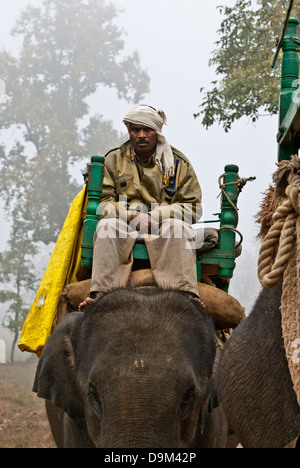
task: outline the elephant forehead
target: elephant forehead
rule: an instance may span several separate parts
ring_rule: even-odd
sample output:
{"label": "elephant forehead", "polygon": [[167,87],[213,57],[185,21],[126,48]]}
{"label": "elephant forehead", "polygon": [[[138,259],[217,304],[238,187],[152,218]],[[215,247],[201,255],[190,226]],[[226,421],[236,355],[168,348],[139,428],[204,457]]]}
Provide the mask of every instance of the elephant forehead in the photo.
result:
{"label": "elephant forehead", "polygon": [[152,376],[164,375],[168,374],[169,376],[176,375],[174,376],[184,375],[190,377],[193,372],[191,372],[192,367],[191,366],[186,359],[181,356],[180,358],[168,354],[150,355],[124,355],[124,354],[117,359],[112,359],[108,356],[107,359],[101,361],[100,367],[105,374],[110,374],[114,378],[135,375],[140,375],[142,374]]}
{"label": "elephant forehead", "polygon": [[[166,363],[167,365],[171,365],[174,361],[174,358],[175,357],[166,355],[162,357],[162,361]],[[145,367],[145,360],[143,359],[135,359],[133,365],[138,368],[140,367],[143,368]]]}
{"label": "elephant forehead", "polygon": [[[133,358],[133,367],[137,368],[138,369],[143,369],[147,366],[148,362],[148,359],[140,358]],[[174,358],[171,356],[162,356],[161,358],[161,362],[165,364],[166,366],[170,366],[173,365],[174,361]]]}
{"label": "elephant forehead", "polygon": [[133,364],[135,368],[136,366],[137,370],[139,368],[143,369],[145,367],[145,363],[144,359],[136,359]]}

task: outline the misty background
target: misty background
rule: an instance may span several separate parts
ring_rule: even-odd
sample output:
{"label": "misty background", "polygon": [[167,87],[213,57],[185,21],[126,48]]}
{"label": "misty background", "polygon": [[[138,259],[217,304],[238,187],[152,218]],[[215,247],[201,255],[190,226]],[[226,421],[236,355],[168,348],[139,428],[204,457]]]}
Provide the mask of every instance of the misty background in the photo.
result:
{"label": "misty background", "polygon": [[[235,0],[153,0],[149,2],[142,0],[111,0],[121,13],[113,22],[124,31],[125,48],[124,55],[128,55],[136,50],[140,54],[141,68],[147,71],[150,78],[150,91],[142,103],[164,110],[168,119],[168,124],[164,129],[164,133],[170,143],[184,153],[192,163],[202,188],[204,207],[204,219],[213,219],[212,214],[219,212],[220,205],[218,179],[227,164],[239,165],[241,177],[255,176],[257,181],[247,184],[239,197],[239,222],[238,229],[244,236],[243,254],[237,261],[237,267],[229,291],[249,312],[260,288],[257,278],[257,263],[259,244],[256,238],[258,229],[254,218],[259,209],[263,193],[269,186],[276,168],[277,154],[276,136],[278,129],[277,117],[262,116],[255,125],[245,117],[234,123],[230,132],[225,134],[223,128],[216,125],[207,130],[202,126],[199,118],[195,119],[193,114],[198,112],[201,100],[200,87],[208,88],[215,77],[214,69],[207,65],[218,38],[218,30],[222,19],[217,8],[220,4],[230,6],[235,5]],[[110,120],[117,131],[126,132],[122,119],[133,105],[119,98],[115,90],[100,86],[99,90],[88,101],[92,110],[103,115],[105,119]],[[8,35],[20,11],[28,4],[39,5],[38,1],[11,0],[1,7],[0,27],[0,49],[17,52],[19,43]],[[3,206],[0,201],[1,224],[0,237],[0,251],[5,250],[10,230],[10,220],[4,215]],[[53,248],[53,244],[41,247],[37,263],[38,276],[42,277]],[[83,184],[82,173],[86,170],[87,159],[75,163],[73,176]],[[13,146],[15,137],[14,133],[3,135],[0,131],[0,143]],[[8,332],[0,327],[0,339],[8,341]],[[0,321],[5,312],[5,304],[0,304]],[[262,63],[261,67],[270,67],[270,63]]]}

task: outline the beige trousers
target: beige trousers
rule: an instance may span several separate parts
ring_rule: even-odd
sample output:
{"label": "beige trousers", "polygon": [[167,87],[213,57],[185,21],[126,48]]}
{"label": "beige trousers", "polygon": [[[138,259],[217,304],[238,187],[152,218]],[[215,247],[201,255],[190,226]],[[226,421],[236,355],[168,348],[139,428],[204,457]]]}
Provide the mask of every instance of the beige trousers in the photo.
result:
{"label": "beige trousers", "polygon": [[[144,235],[144,241],[148,251],[153,276],[158,286],[164,288],[170,288],[189,292],[198,295],[196,264],[196,235],[192,227],[180,220],[174,219],[166,219],[161,224],[159,234]],[[120,219],[104,219],[99,222],[94,239],[94,247],[91,292],[105,292],[116,287],[126,287],[131,273],[133,262],[133,248],[139,234],[130,227],[127,223]]]}

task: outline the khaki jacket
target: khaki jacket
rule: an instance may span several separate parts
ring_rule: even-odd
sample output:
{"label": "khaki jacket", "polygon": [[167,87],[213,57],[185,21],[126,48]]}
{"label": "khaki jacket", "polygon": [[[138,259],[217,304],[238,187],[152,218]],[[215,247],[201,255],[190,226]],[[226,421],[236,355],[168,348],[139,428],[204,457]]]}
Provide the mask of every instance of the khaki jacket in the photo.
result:
{"label": "khaki jacket", "polygon": [[201,206],[201,189],[197,177],[191,164],[181,152],[172,147],[176,171],[174,179],[166,180],[164,175],[154,161],[154,156],[146,163],[141,162],[137,157],[132,144],[128,141],[120,147],[109,152],[105,158],[105,163],[103,189],[103,194],[99,213],[101,217],[121,217],[129,222],[131,218],[132,211],[137,209],[143,212],[147,212],[157,221],[168,218],[176,218],[181,219],[190,224],[197,222],[202,215]]}

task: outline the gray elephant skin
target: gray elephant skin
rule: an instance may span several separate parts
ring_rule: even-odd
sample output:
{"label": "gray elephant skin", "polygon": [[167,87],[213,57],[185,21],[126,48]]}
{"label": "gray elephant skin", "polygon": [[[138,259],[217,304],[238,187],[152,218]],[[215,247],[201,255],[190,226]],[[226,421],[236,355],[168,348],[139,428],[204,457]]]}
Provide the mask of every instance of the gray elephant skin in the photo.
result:
{"label": "gray elephant skin", "polygon": [[84,313],[76,312],[67,315],[50,337],[44,349],[38,365],[33,389],[39,397],[47,400],[48,417],[57,446],[71,448],[180,448],[225,447],[227,438],[227,422],[217,397],[213,372],[216,356],[215,330],[211,319],[198,301],[193,301],[183,293],[156,289],[141,290],[120,289],[111,292],[86,308]]}
{"label": "gray elephant skin", "polygon": [[230,430],[234,433],[244,448],[283,448],[296,439],[300,433],[300,410],[290,375],[283,342],[280,311],[282,290],[282,285],[280,284],[274,288],[262,290],[248,318],[236,329],[227,343],[220,361],[220,389],[223,408],[227,417]]}

